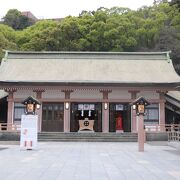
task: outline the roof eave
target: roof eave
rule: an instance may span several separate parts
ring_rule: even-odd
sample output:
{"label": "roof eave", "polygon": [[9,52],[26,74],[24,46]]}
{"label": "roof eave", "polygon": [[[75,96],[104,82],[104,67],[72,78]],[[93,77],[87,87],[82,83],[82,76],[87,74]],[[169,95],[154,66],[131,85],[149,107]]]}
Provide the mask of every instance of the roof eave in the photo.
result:
{"label": "roof eave", "polygon": [[98,86],[113,86],[130,87],[166,87],[177,88],[180,84],[179,82],[162,83],[160,82],[89,82],[91,81],[87,82],[80,81],[74,82],[68,82],[70,81],[64,82],[40,82],[36,81],[38,82],[17,81],[0,81],[0,87],[3,86],[22,86],[20,85],[29,86],[33,85],[38,86],[47,86],[45,85],[52,86],[64,85],[75,86]]}

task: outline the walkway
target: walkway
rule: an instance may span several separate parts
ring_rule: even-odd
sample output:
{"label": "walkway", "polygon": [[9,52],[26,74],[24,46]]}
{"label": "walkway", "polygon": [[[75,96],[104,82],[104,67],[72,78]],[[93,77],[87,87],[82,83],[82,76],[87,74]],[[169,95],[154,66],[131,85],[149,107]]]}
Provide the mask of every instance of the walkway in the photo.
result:
{"label": "walkway", "polygon": [[0,180],[74,180],[146,180],[169,180],[180,179],[180,150],[161,144],[146,144],[144,153],[137,151],[137,143],[133,143],[91,142],[61,142],[39,143],[39,146],[37,150],[30,151],[20,150],[19,145],[8,145],[0,143]]}

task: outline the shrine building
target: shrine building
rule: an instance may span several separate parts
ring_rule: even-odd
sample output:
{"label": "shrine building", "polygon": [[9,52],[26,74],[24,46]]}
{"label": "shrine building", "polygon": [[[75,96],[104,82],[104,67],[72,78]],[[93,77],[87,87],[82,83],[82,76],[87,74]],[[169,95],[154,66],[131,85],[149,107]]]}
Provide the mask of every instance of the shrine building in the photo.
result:
{"label": "shrine building", "polygon": [[14,124],[21,124],[21,115],[24,114],[24,106],[21,102],[29,96],[36,98],[41,104],[40,108],[37,110],[38,118],[38,128],[39,132],[78,132],[80,130],[80,123],[83,123],[83,120],[87,120],[86,125],[88,128],[90,122],[93,132],[136,132],[137,128],[136,113],[131,104],[136,98],[142,96],[150,102],[150,105],[146,107],[145,125],[165,125],[165,93],[177,90],[176,88],[180,86],[180,77],[176,74],[171,60],[169,56],[169,52],[25,52],[7,51],[0,65],[0,89],[7,93],[8,108],[7,113],[7,123]]}

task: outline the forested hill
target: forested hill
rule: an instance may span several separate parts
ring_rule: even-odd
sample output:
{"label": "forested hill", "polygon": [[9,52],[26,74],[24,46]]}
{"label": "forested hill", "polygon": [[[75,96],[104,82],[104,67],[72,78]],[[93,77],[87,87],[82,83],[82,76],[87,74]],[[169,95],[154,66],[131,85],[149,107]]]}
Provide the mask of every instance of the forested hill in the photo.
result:
{"label": "forested hill", "polygon": [[170,50],[172,51],[171,56],[175,64],[180,64],[180,11],[178,6],[162,2],[160,3],[154,3],[154,5],[149,7],[143,7],[135,11],[126,8],[118,7],[114,7],[110,9],[100,8],[92,12],[83,11],[78,17],[67,17],[60,21],[61,22],[46,20],[42,20],[37,22],[33,25],[21,30],[14,30],[9,26],[2,24],[0,26],[0,44],[1,58],[2,56],[2,49],[30,51],[128,51],[165,51]]}

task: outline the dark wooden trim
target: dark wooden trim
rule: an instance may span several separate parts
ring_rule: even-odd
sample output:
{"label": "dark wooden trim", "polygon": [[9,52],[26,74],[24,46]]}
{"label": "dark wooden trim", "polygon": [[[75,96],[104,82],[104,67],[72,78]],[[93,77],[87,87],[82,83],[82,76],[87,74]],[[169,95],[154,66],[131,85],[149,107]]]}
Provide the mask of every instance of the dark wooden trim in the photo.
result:
{"label": "dark wooden trim", "polygon": [[91,86],[102,87],[106,86],[106,88],[119,87],[153,87],[158,89],[159,88],[166,87],[164,88],[170,89],[170,87],[173,88],[177,88],[180,84],[179,82],[165,83],[151,83],[143,82],[137,83],[129,82],[125,83],[117,82],[111,83],[113,82],[23,82],[25,81],[19,82],[10,82],[0,81],[0,88],[11,88],[15,87],[22,86],[22,85],[26,87],[27,86],[34,86],[34,88],[36,88],[40,86],[76,86]]}

